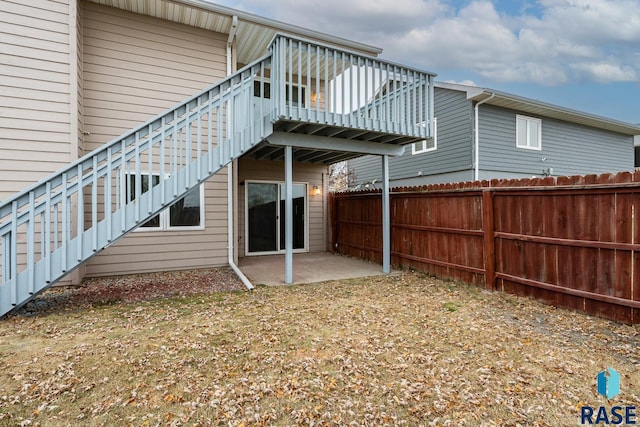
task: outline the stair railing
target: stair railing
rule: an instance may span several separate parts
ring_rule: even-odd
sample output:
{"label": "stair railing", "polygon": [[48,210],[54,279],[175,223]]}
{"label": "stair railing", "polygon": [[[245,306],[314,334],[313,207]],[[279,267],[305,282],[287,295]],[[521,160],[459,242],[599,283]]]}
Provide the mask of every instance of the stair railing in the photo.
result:
{"label": "stair railing", "polygon": [[271,114],[264,102],[254,103],[256,88],[264,86],[271,60],[268,54],[225,79],[104,145],[0,204],[0,316],[23,303],[132,230],[140,226],[192,190],[231,161],[245,152],[267,135]]}

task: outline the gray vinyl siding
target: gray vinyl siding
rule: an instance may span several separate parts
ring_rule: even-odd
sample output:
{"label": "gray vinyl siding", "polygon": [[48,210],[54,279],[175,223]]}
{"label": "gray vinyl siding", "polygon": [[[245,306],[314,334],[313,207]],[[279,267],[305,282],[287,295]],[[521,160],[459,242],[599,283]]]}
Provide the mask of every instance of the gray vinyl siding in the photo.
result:
{"label": "gray vinyl siding", "polygon": [[[81,97],[85,152],[94,149],[226,76],[226,35],[83,1],[82,20],[83,93]],[[97,276],[207,267],[227,264],[227,169],[225,168],[205,183],[205,197],[204,229],[159,231],[134,231],[102,252],[86,264],[86,276]]]}
{"label": "gray vinyl siding", "polygon": [[380,180],[381,174],[381,165],[380,156],[363,156],[348,161],[348,169],[353,180],[351,184],[360,184],[370,182],[374,179]]}
{"label": "gray vinyl siding", "polygon": [[[470,175],[465,171],[470,171],[472,167],[472,120],[473,110],[464,92],[435,87],[434,110],[437,121],[437,149],[433,151],[412,155],[412,150],[410,145],[406,147],[405,155],[390,159],[390,178],[392,186],[409,185],[416,182],[423,183],[448,182],[453,178],[469,179]],[[354,175],[355,183],[370,182],[374,179],[381,181],[381,165],[380,156],[363,156],[349,162],[349,166]]]}
{"label": "gray vinyl siding", "polygon": [[[467,168],[466,170],[442,173],[438,174],[419,176],[390,180],[390,185],[393,187],[406,187],[427,185],[434,184],[454,182],[461,182],[472,181],[474,178],[474,171]],[[374,186],[376,188],[381,188],[381,182],[377,182]]]}
{"label": "gray vinyl siding", "polygon": [[633,170],[634,166],[633,147],[633,137],[549,118],[524,115],[541,119],[542,133],[542,150],[533,150],[516,148],[516,116],[518,112],[488,105],[482,105],[479,110],[480,136],[480,160],[481,178],[530,176],[541,176],[544,169],[552,168],[555,176],[595,174]]}
{"label": "gray vinyl siding", "polygon": [[[480,152],[479,179],[508,178],[517,178],[543,175],[543,171],[551,167],[554,176],[594,174],[634,170],[633,137],[599,129],[549,118],[524,115],[539,118],[542,122],[542,150],[531,150],[516,147],[516,116],[519,112],[485,104],[479,107]],[[435,112],[438,119],[438,150],[412,156],[409,146],[404,156],[390,159],[390,178],[392,186],[403,186],[473,180],[473,103],[467,100],[465,92],[441,88],[435,88]],[[381,179],[381,162],[379,156],[365,156],[348,162],[356,184],[365,183]]]}
{"label": "gray vinyl siding", "polygon": [[348,169],[353,181],[351,184],[361,184],[366,182],[370,182],[374,179],[380,180],[381,174],[381,165],[380,156],[363,156],[348,161]]}
{"label": "gray vinyl siding", "polygon": [[40,0],[0,0],[0,124],[0,152],[0,201],[55,171],[76,157],[71,153],[70,132],[73,125],[70,113],[70,63],[69,2],[65,0],[54,1]]}

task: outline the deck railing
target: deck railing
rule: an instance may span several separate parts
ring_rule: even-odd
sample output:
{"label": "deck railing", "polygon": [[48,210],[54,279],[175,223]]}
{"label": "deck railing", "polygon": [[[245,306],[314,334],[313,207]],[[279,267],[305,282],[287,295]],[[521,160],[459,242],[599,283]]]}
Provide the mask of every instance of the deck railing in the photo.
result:
{"label": "deck railing", "polygon": [[273,57],[271,75],[273,82],[272,93],[273,121],[281,119],[322,124],[418,137],[425,139],[433,137],[433,84],[434,74],[414,69],[371,57],[306,40],[279,35],[274,40],[271,46]]}

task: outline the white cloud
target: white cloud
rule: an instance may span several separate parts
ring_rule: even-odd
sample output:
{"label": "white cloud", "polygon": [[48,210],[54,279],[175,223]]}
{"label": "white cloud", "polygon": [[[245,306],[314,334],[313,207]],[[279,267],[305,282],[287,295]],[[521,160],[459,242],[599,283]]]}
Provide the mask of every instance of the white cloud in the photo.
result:
{"label": "white cloud", "polygon": [[456,84],[460,85],[469,86],[473,86],[473,87],[477,86],[475,82],[471,80],[464,80],[460,81],[452,80],[444,80],[444,83]]}
{"label": "white cloud", "polygon": [[401,38],[391,41],[392,50],[387,49],[385,53],[399,60],[421,58],[421,65],[435,69],[465,69],[478,74],[489,81],[504,82],[530,82],[548,85],[558,85],[573,81],[619,82],[624,81],[637,81],[640,71],[640,60],[636,54],[640,39],[640,1],[607,2],[600,0],[559,0],[546,2],[539,16],[525,16],[514,17],[498,14],[491,2],[483,1],[469,3],[453,16],[443,16],[426,25],[409,31]]}
{"label": "white cloud", "polygon": [[307,0],[271,0],[266,9],[263,0],[246,0],[239,5],[230,0],[224,0],[228,4],[291,23],[382,47],[386,58],[434,71],[447,70],[468,71],[470,75],[476,74],[491,82],[530,82],[548,85],[557,85],[573,81],[614,82],[637,81],[640,77],[640,0],[526,0],[514,11],[497,11],[493,3],[487,0],[470,0],[457,10],[444,0],[326,0],[320,3]]}
{"label": "white cloud", "polygon": [[541,0],[542,4],[546,6],[544,18],[538,22],[529,22],[531,26],[539,31],[550,31],[572,40],[581,41],[585,43],[632,43],[640,41],[640,2],[633,0]]}
{"label": "white cloud", "polygon": [[621,65],[617,65],[610,63],[600,62],[598,63],[583,63],[573,64],[572,67],[576,72],[591,80],[598,82],[614,82],[637,81],[639,76],[637,70],[630,66]]}

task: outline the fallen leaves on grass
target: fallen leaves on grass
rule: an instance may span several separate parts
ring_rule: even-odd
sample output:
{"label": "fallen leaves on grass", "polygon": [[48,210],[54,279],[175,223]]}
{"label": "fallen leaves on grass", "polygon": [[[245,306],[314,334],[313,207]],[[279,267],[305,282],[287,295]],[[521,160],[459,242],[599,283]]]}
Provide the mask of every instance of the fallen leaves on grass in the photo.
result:
{"label": "fallen leaves on grass", "polygon": [[81,424],[94,425],[393,425],[545,426],[576,425],[583,404],[599,405],[605,403],[595,394],[595,374],[610,365],[625,375],[622,394],[616,400],[617,405],[636,404],[640,399],[639,329],[550,307],[529,300],[436,280],[421,274],[406,272],[400,275],[288,287],[261,287],[251,292],[183,296],[168,299],[96,306],[70,313],[53,313],[45,317],[14,317],[0,324],[0,422],[55,425]]}
{"label": "fallen leaves on grass", "polygon": [[122,302],[126,303],[178,296],[187,296],[213,292],[246,290],[244,286],[232,270],[225,268],[206,269],[175,271],[128,275],[100,278],[93,278],[85,279],[80,286],[73,286],[51,287],[13,314],[22,315],[41,315],[58,311],[71,311],[95,306],[108,305]]}

